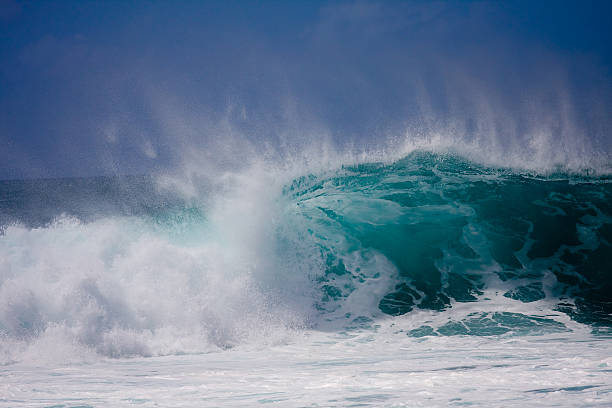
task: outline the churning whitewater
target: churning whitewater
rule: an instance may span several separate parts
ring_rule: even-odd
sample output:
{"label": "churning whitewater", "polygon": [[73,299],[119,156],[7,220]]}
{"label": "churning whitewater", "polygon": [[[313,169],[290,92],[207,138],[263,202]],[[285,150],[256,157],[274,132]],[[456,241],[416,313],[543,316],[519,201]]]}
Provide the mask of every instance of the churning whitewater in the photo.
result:
{"label": "churning whitewater", "polygon": [[[318,372],[347,353],[365,353],[371,361],[373,388],[379,388],[380,375],[389,376],[391,390],[404,380],[406,364],[421,361],[413,354],[430,350],[433,360],[425,362],[422,373],[445,369],[482,377],[510,368],[524,394],[508,387],[507,406],[541,395],[545,404],[568,402],[566,394],[587,395],[595,405],[609,403],[610,336],[612,305],[610,272],[612,256],[612,185],[609,175],[565,172],[541,174],[480,166],[455,155],[416,151],[390,162],[363,162],[287,178],[269,178],[263,169],[233,175],[223,188],[210,189],[197,200],[167,181],[146,177],[130,177],[4,181],[1,185],[2,233],[0,237],[0,359],[10,371],[24,365],[93,364],[120,384],[123,366],[108,365],[106,358],[126,358],[148,368],[142,357],[182,359],[185,354],[195,356],[190,369],[207,371],[218,352],[227,357],[226,375],[236,381],[241,369],[236,359],[251,358],[276,368],[260,375],[299,375],[282,357],[260,359],[268,353],[293,355],[293,363],[309,368],[301,374],[305,383],[322,388]],[[389,393],[336,383],[340,400],[317,399],[322,406],[352,402],[375,405],[403,402],[417,383]],[[592,382],[576,384],[558,371],[578,366],[590,370]],[[480,402],[502,395],[493,393],[480,400],[451,381],[445,394]],[[270,402],[297,401],[289,384],[277,384]],[[537,388],[529,378],[539,374],[522,366],[535,358],[549,380]],[[10,405],[29,393],[27,386],[9,382],[13,397],[3,400]],[[210,405],[238,403],[223,392]],[[555,345],[558,354],[542,355],[538,350],[542,344]],[[243,403],[266,400],[259,392],[249,392]],[[479,348],[494,350],[490,363],[480,359]],[[343,361],[340,367],[362,367],[358,359]],[[586,360],[552,364],[575,354]],[[94,403],[118,404],[122,402],[97,396]],[[61,401],[44,394],[41,404]],[[449,402],[431,397],[430,404]],[[581,339],[579,343],[566,345],[568,339]]]}

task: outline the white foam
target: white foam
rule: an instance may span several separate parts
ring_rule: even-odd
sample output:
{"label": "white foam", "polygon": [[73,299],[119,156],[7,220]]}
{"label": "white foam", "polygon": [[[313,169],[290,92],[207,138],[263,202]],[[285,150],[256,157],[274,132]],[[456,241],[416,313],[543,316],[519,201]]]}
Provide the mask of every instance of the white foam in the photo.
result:
{"label": "white foam", "polygon": [[[59,350],[51,355],[61,360],[74,353],[61,351],[80,347],[86,355],[89,349],[108,356],[152,355],[201,352],[248,343],[280,341],[291,332],[291,327],[303,325],[309,312],[296,291],[286,289],[287,279],[280,282],[265,239],[255,242],[266,231],[257,224],[271,222],[260,213],[242,217],[242,209],[233,207],[234,219],[230,220],[224,211],[214,209],[211,215],[216,241],[191,242],[187,246],[173,240],[173,235],[165,235],[144,220],[133,218],[108,218],[85,224],[64,217],[46,228],[27,229],[20,226],[9,226],[0,242],[0,326],[3,334],[2,353],[4,361],[33,357],[51,348]],[[232,230],[234,222],[240,223],[240,229]],[[229,201],[221,205],[229,211]]]}
{"label": "white foam", "polygon": [[582,334],[563,334],[505,339],[461,336],[447,337],[410,338],[391,325],[384,325],[375,331],[348,333],[343,336],[319,332],[307,332],[291,344],[271,347],[264,350],[237,350],[199,355],[157,357],[145,359],[102,361],[81,365],[16,364],[0,371],[0,406],[69,404],[116,406],[135,404],[143,406],[237,406],[265,404],[272,406],[347,406],[355,404],[392,407],[413,406],[441,407],[458,405],[523,407],[528,406],[584,406],[603,407],[610,406],[612,390],[609,373],[611,364],[611,341]]}

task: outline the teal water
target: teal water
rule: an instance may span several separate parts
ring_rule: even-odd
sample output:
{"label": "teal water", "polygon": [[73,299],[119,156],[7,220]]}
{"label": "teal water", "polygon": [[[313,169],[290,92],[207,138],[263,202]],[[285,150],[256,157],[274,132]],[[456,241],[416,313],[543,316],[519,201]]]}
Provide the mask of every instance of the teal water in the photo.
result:
{"label": "teal water", "polygon": [[[394,287],[379,300],[378,309],[387,315],[403,315],[417,309],[446,310],[455,302],[477,302],[483,298],[484,290],[498,287],[505,298],[526,303],[552,298],[558,309],[580,322],[607,327],[612,323],[612,186],[611,179],[562,174],[539,176],[498,169],[487,169],[452,156],[416,153],[392,164],[375,163],[344,167],[339,171],[324,175],[298,178],[284,192],[295,202],[296,212],[306,219],[308,233],[320,250],[326,266],[324,275],[319,278],[322,293],[319,303],[321,308],[348,296],[359,281],[378,278],[377,271],[364,271],[364,266],[375,252],[381,254],[397,268],[398,280]],[[486,320],[513,320],[511,315],[495,314]],[[459,333],[478,332],[473,325],[459,328]],[[519,319],[514,325],[538,323]]]}

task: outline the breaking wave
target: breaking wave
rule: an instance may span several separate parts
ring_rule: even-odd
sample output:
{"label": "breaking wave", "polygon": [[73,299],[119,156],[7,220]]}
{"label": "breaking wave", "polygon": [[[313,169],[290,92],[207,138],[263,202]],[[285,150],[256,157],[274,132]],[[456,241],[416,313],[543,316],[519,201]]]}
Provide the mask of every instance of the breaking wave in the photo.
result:
{"label": "breaking wave", "polygon": [[356,164],[283,178],[259,168],[234,176],[229,186],[194,201],[148,177],[127,177],[3,182],[0,246],[0,358],[5,362],[54,354],[66,359],[97,355],[120,356],[197,353],[240,346],[282,343],[306,329],[340,331],[375,328],[376,322],[391,322],[410,336],[481,335],[529,335],[570,330],[572,324],[585,325],[595,332],[610,332],[612,307],[612,184],[609,176],[562,172],[539,175],[479,165],[455,155],[415,151],[399,160]]}

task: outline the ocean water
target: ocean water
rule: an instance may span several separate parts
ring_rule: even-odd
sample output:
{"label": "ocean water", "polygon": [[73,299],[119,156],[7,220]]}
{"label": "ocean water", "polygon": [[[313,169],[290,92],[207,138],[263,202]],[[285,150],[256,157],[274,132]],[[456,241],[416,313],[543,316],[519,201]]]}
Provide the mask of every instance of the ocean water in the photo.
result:
{"label": "ocean water", "polygon": [[0,181],[0,406],[15,406],[443,406],[611,406],[612,400],[612,179],[605,173],[557,169],[541,172],[482,166],[456,155],[416,151],[400,159],[361,161],[297,173],[257,167],[215,178],[220,182],[189,190],[170,180],[149,176]]}

